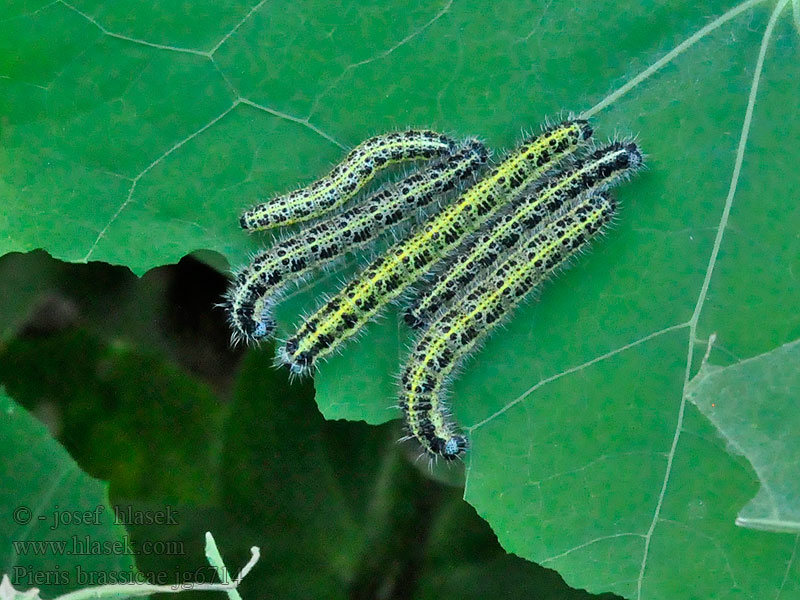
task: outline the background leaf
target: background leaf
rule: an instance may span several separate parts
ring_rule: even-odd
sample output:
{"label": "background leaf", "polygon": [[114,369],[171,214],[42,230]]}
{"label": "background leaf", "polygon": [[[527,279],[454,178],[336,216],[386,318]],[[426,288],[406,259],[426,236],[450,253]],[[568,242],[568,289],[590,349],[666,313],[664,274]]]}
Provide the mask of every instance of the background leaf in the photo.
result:
{"label": "background leaf", "polygon": [[[0,23],[0,81],[7,115],[0,140],[0,192],[6,202],[2,251],[43,247],[60,259],[124,264],[139,274],[201,248],[218,251],[236,265],[263,241],[237,232],[236,214],[255,199],[316,178],[351,145],[378,131],[411,125],[429,126],[462,135],[481,134],[496,148],[512,146],[521,128],[533,128],[547,115],[595,106],[598,137],[637,133],[650,168],[618,193],[623,207],[617,227],[579,264],[548,287],[540,302],[525,308],[471,362],[452,391],[455,415],[474,440],[468,460],[466,498],[489,521],[507,550],[558,569],[571,585],[643,598],[799,595],[795,537],[738,529],[733,518],[759,488],[757,475],[746,461],[730,455],[714,428],[686,398],[686,385],[700,364],[702,344],[716,332],[712,364],[734,364],[800,338],[797,306],[800,209],[796,204],[800,87],[797,33],[789,8],[776,15],[763,66],[756,59],[775,2],[548,3],[425,2],[339,6],[309,1],[287,7],[196,2],[188,9],[161,3],[12,3],[8,19]],[[314,384],[324,416],[382,422],[393,417],[394,376],[409,339],[392,315],[322,368]],[[296,323],[297,310],[314,305],[312,293],[295,298],[282,324]],[[744,119],[756,76],[761,78],[751,120]],[[670,58],[660,70],[648,71],[663,56]],[[749,144],[739,152],[743,122]],[[330,279],[316,289],[329,292],[336,286]],[[681,577],[675,577],[675,556],[681,556]],[[613,93],[632,80],[625,96]]]}
{"label": "background leaf", "polygon": [[[478,599],[496,591],[519,597],[531,592],[542,598],[587,599],[589,594],[567,588],[557,573],[504,553],[486,523],[462,500],[460,486],[444,486],[432,481],[426,465],[416,466],[406,446],[397,445],[398,424],[373,427],[357,423],[326,421],[315,408],[311,385],[291,385],[279,371],[262,368],[272,349],[250,353],[240,368],[233,397],[211,395],[208,387],[157,354],[137,352],[119,321],[108,330],[94,322],[91,332],[79,320],[50,334],[28,327],[0,351],[0,379],[28,406],[49,423],[84,468],[109,478],[113,503],[139,511],[172,511],[175,523],[130,526],[130,533],[140,571],[164,584],[215,580],[210,569],[202,566],[202,533],[211,528],[234,565],[248,558],[250,545],[261,546],[262,560],[242,586],[243,597],[265,593],[278,598],[336,597],[351,598],[395,597],[428,598],[455,595]],[[153,293],[154,283],[100,264],[68,274],[69,285],[85,292],[68,294],[83,317],[85,301],[102,294],[103,286],[128,287],[131,294]],[[139,315],[146,321],[164,317],[163,332],[171,329],[165,303],[154,302]],[[32,458],[24,447],[11,446],[6,461],[9,467]],[[186,280],[178,271],[188,267],[185,260],[178,269],[167,269],[167,279]],[[73,271],[76,266],[52,263],[48,272]],[[0,506],[16,507],[16,495],[9,495]],[[195,281],[218,281],[221,276],[207,273]],[[209,368],[218,389],[227,388]],[[458,479],[458,469],[448,469],[445,475]],[[41,289],[51,287],[39,279]],[[80,362],[64,358],[82,356]]]}
{"label": "background leaf", "polygon": [[[114,481],[117,498],[136,495],[167,499],[177,496],[200,505],[213,504],[217,493],[216,482],[208,479],[207,473],[218,461],[219,445],[207,443],[226,416],[226,410],[206,386],[180,376],[179,372],[154,357],[143,357],[124,345],[104,345],[82,331],[71,331],[44,339],[18,340],[8,345],[3,354],[6,358],[0,368],[0,378],[15,395],[21,398],[35,398],[38,405],[57,406],[60,399],[70,397],[68,418],[59,420],[66,442],[76,459],[94,475]],[[125,457],[118,466],[123,472],[115,473],[113,464],[106,460],[108,455]],[[76,355],[82,359],[70,369],[54,369],[53,364],[69,364]],[[176,474],[171,478],[156,478],[152,476],[154,468]],[[181,438],[179,445],[164,432],[173,432]],[[104,447],[105,454],[94,453],[95,447]],[[141,370],[149,375],[145,378],[136,376]]]}
{"label": "background leaf", "polygon": [[687,396],[719,430],[732,451],[743,454],[756,471],[761,486],[756,497],[745,506],[737,517],[737,524],[750,528],[799,533],[800,529],[800,506],[796,503],[800,495],[800,483],[796,477],[798,468],[796,458],[800,453],[796,432],[799,426],[796,408],[796,391],[799,386],[800,343],[792,342],[760,356],[723,368],[705,364],[687,389]]}
{"label": "background leaf", "polygon": [[[0,465],[0,506],[4,507],[0,536],[4,541],[0,556],[0,574],[8,574],[13,584],[22,592],[36,586],[46,598],[87,586],[96,575],[130,576],[136,572],[133,557],[120,550],[132,547],[124,527],[115,523],[106,485],[83,472],[62,447],[50,435],[44,426],[0,389],[0,410],[3,432],[3,461]],[[94,544],[118,549],[84,555]]]}

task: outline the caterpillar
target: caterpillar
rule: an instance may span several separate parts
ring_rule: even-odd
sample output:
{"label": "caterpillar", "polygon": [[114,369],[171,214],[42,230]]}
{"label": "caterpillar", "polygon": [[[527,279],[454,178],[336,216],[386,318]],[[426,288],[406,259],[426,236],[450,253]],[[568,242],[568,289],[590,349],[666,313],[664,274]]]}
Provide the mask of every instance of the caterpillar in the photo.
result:
{"label": "caterpillar", "polygon": [[615,142],[594,152],[571,167],[546,180],[541,184],[515,198],[504,210],[478,232],[477,236],[464,243],[405,311],[404,318],[409,327],[418,328],[431,321],[434,315],[460,294],[464,292],[476,277],[486,271],[527,232],[571,204],[581,194],[611,185],[629,174],[642,163],[641,153],[634,143]]}
{"label": "caterpillar", "polygon": [[235,340],[256,341],[272,334],[276,325],[270,313],[282,291],[291,282],[299,279],[314,268],[334,260],[347,252],[368,244],[389,228],[409,219],[420,209],[426,208],[463,181],[476,174],[488,159],[488,151],[480,141],[472,139],[464,143],[460,149],[449,157],[382,188],[362,203],[322,221],[303,231],[279,241],[270,248],[256,256],[249,265],[236,274],[233,284],[227,294],[225,303]]}
{"label": "caterpillar", "polygon": [[450,460],[456,459],[469,448],[467,436],[458,432],[445,407],[443,397],[446,385],[454,369],[528,294],[571,256],[585,247],[588,242],[612,217],[617,206],[607,192],[601,192],[584,199],[555,220],[541,225],[486,277],[421,333],[402,373],[399,403],[403,411],[410,437],[416,438],[427,453]]}
{"label": "caterpillar", "polygon": [[425,159],[452,154],[457,148],[457,143],[448,137],[429,130],[408,130],[404,132],[393,132],[371,138],[361,143],[348,154],[343,161],[333,168],[329,174],[306,187],[274,198],[243,213],[240,219],[240,225],[244,229],[253,231],[294,224],[323,216],[335,210],[349,200],[373,178],[378,171],[393,164],[419,159]]}
{"label": "caterpillar", "polygon": [[333,352],[345,341],[354,335],[384,307],[420,278],[440,259],[459,244],[461,240],[493,216],[506,201],[507,197],[541,176],[562,159],[576,150],[592,135],[592,129],[586,121],[573,119],[552,127],[516,148],[506,159],[439,213],[424,223],[420,229],[407,238],[396,243],[306,320],[278,351],[278,360],[296,374],[302,374],[312,368],[317,360]]}

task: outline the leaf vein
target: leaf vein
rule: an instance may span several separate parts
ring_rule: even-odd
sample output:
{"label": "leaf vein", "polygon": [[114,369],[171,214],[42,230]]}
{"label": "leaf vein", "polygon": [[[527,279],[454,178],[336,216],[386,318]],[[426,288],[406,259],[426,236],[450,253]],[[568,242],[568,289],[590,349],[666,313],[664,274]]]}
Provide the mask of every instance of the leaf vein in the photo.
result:
{"label": "leaf vein", "polygon": [[603,110],[643,82],[672,61],[696,43],[744,11],[764,1],[765,0],[748,0],[736,6],[696,32],[647,68],[582,114],[580,118],[588,118]]}
{"label": "leaf vein", "polygon": [[310,108],[306,119],[309,119],[316,112],[322,98],[336,88],[349,72],[359,67],[381,59],[386,57],[421,34],[435,23],[447,13],[451,7],[454,0],[448,0],[444,7],[428,21],[419,27],[387,49],[371,57],[349,65],[321,92],[315,97]]}
{"label": "leaf vein", "polygon": [[252,15],[256,13],[266,2],[268,0],[262,0],[251,8],[245,16],[228,32],[227,32],[213,48],[206,53],[211,58],[220,47],[226,43],[228,39],[250,19]]}
{"label": "leaf vein", "polygon": [[669,452],[663,481],[650,526],[645,539],[645,546],[641,563],[637,586],[637,599],[641,599],[642,586],[648,558],[650,543],[660,517],[660,513],[667,491],[673,464],[682,429],[695,344],[698,321],[704,304],[732,206],[739,179],[756,100],[760,79],[764,64],[767,48],[779,15],[788,4],[789,0],[780,0],[771,14],[763,35],[749,94],[747,106],[743,122],[729,189],[703,282],[693,314],[689,322],[690,330],[682,396],[679,406],[677,420],[672,442]]}
{"label": "leaf vein", "polygon": [[268,107],[257,103],[245,98],[239,98],[239,102],[268,113],[274,116],[303,125],[309,129],[340,148],[346,150],[346,146],[318,127],[310,122],[309,117],[304,118],[300,118]]}
{"label": "leaf vein", "polygon": [[519,396],[485,419],[469,427],[464,428],[470,433],[483,426],[506,412],[517,404],[523,401],[530,395],[538,389],[563,377],[585,369],[596,364],[639,345],[665,334],[688,326],[688,323],[679,323],[649,334],[641,338],[601,355],[581,364],[569,368],[564,371],[541,380],[524,392]]}
{"label": "leaf vein", "polygon": [[235,102],[219,115],[200,128],[176,143],[154,160],[137,175],[133,179],[127,195],[125,199],[103,228],[100,231],[88,250],[82,261],[87,262],[104,236],[109,227],[113,224],[130,202],[140,179],[171,154],[218,122],[233,110],[240,102]]}
{"label": "leaf vein", "polygon": [[792,553],[789,559],[785,570],[783,579],[781,585],[776,594],[775,600],[779,600],[789,576],[792,567],[796,558],[797,554],[798,546],[800,546],[800,534],[795,537],[795,542]]}
{"label": "leaf vein", "polygon": [[155,43],[149,41],[120,34],[109,30],[101,24],[93,17],[87,14],[73,6],[65,0],[56,0],[61,4],[82,17],[101,31],[106,36],[149,47],[157,49],[171,51],[181,53],[186,53],[203,56],[210,59],[212,54],[199,50],[174,46]]}
{"label": "leaf vein", "polygon": [[564,557],[574,552],[602,541],[623,537],[636,537],[643,538],[645,534],[633,532],[623,532],[619,533],[598,537],[578,545],[556,555],[546,558],[539,562],[540,565],[544,565]]}

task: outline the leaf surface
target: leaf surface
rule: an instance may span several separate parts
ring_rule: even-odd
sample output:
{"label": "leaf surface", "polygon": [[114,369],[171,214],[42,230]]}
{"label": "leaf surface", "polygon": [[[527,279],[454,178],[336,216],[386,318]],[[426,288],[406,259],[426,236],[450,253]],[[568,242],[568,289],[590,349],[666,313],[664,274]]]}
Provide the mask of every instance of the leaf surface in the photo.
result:
{"label": "leaf surface", "polygon": [[[7,207],[0,219],[2,252],[43,247],[58,258],[75,261],[100,260],[126,265],[139,274],[198,249],[214,250],[238,265],[265,240],[238,232],[237,213],[258,199],[313,180],[361,139],[388,129],[420,124],[460,135],[481,134],[493,148],[512,147],[520,132],[565,109],[592,113],[599,138],[637,133],[650,168],[618,191],[623,210],[611,233],[527,306],[466,365],[451,394],[455,416],[472,436],[465,497],[489,521],[506,549],[559,570],[572,586],[642,598],[800,596],[795,536],[737,529],[734,517],[759,489],[758,475],[746,461],[731,455],[713,426],[687,398],[687,384],[698,368],[708,336],[718,336],[709,361],[724,366],[764,354],[800,338],[800,316],[791,308],[800,302],[800,206],[797,202],[800,79],[797,23],[787,2],[766,2],[555,3],[401,2],[339,6],[309,1],[291,5],[194,2],[189,9],[174,3],[13,3],[10,17],[0,23],[0,97],[6,117],[0,140],[0,191]],[[393,313],[321,369],[315,381],[318,403],[325,417],[383,422],[393,417],[394,378],[410,340]],[[289,302],[281,320],[285,331],[314,303],[314,293],[336,289],[335,277]],[[681,556],[681,577],[675,577],[675,556]]]}
{"label": "leaf surface", "polygon": [[0,526],[0,536],[4,541],[0,556],[0,573],[9,575],[12,583],[20,592],[36,586],[47,599],[89,585],[95,577],[107,582],[109,577],[128,577],[128,582],[136,573],[133,557],[124,550],[132,548],[123,526],[115,523],[114,513],[108,499],[107,485],[83,472],[59,443],[50,436],[48,429],[0,389],[0,420],[3,432],[3,460],[0,464],[0,504],[4,509],[4,517]]}
{"label": "leaf surface", "polygon": [[760,487],[756,496],[737,515],[737,524],[755,529],[800,533],[800,480],[797,476],[800,437],[796,434],[800,427],[797,410],[797,390],[800,386],[800,342],[795,341],[762,355],[722,368],[705,364],[687,389],[687,396],[719,430],[731,450],[745,456],[758,476]]}

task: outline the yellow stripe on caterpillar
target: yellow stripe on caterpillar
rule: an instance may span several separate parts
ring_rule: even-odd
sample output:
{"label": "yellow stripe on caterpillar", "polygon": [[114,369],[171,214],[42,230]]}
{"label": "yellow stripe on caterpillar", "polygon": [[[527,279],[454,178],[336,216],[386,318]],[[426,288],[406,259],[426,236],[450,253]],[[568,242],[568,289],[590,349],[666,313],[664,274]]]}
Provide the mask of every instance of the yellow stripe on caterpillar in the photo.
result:
{"label": "yellow stripe on caterpillar", "polygon": [[556,220],[540,225],[496,268],[467,294],[422,331],[402,373],[399,404],[403,411],[410,436],[417,439],[428,454],[452,461],[468,450],[469,442],[451,419],[444,403],[445,388],[453,371],[473,349],[491,333],[530,292],[587,243],[612,217],[617,207],[606,191],[583,200]]}
{"label": "yellow stripe on caterpillar", "polygon": [[453,300],[466,292],[471,284],[507,254],[529,230],[552,218],[568,207],[582,194],[609,187],[629,175],[641,165],[642,155],[633,142],[615,142],[597,150],[567,169],[554,175],[522,193],[481,229],[476,236],[462,244],[450,259],[442,264],[437,274],[405,311],[404,318],[409,327],[419,328],[430,321]]}
{"label": "yellow stripe on caterpillar", "polygon": [[474,176],[488,160],[488,151],[481,142],[471,139],[452,155],[383,188],[363,202],[284,239],[278,241],[270,248],[258,254],[249,265],[238,272],[226,296],[225,306],[233,332],[234,341],[254,342],[273,334],[275,327],[272,310],[289,284],[301,278],[314,268],[328,263],[349,252],[369,244],[389,228],[410,220],[470,177]]}
{"label": "yellow stripe on caterpillar", "polygon": [[382,256],[377,259],[304,322],[297,331],[278,351],[278,359],[295,373],[302,374],[312,368],[317,360],[330,354],[371,320],[379,311],[422,277],[436,262],[444,257],[468,235],[475,231],[501,208],[512,195],[540,177],[561,160],[579,148],[593,134],[590,125],[582,119],[564,122],[523,143],[508,155],[505,160],[438,214],[427,221],[410,237],[395,244]]}

